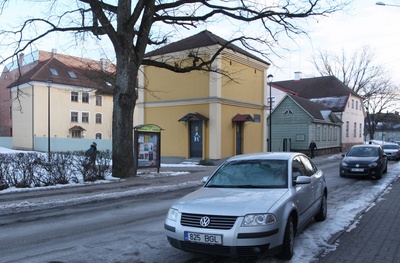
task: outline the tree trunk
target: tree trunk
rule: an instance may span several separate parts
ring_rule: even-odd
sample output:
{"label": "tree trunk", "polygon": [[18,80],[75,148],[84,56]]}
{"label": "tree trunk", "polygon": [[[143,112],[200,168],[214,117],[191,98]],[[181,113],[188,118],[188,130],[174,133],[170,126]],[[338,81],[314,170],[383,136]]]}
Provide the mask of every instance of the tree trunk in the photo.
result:
{"label": "tree trunk", "polygon": [[137,97],[136,93],[137,75],[139,66],[128,55],[122,52],[118,52],[121,54],[117,54],[117,65],[118,69],[116,75],[116,84],[113,99],[114,107],[113,105],[112,136],[112,172],[114,177],[125,178],[136,175],[134,167],[133,150],[133,115]]}

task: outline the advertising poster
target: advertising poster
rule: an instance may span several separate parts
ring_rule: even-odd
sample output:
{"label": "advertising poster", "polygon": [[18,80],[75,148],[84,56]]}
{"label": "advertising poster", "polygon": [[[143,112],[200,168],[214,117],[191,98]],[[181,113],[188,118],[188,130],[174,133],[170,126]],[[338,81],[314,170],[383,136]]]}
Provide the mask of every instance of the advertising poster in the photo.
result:
{"label": "advertising poster", "polygon": [[158,162],[158,155],[157,157],[158,149],[158,138],[159,134],[153,133],[139,133],[138,136],[138,166],[141,167],[156,167],[159,165]]}

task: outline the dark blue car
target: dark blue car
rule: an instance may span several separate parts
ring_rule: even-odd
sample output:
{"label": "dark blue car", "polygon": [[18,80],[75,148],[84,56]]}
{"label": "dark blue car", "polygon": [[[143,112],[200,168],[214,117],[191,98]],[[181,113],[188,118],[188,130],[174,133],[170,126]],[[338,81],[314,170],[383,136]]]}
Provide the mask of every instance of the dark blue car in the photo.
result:
{"label": "dark blue car", "polygon": [[354,176],[369,177],[373,177],[376,179],[381,179],[382,175],[387,172],[387,165],[388,161],[387,156],[380,145],[356,145],[351,148],[347,153],[342,155],[344,157],[340,164],[340,176],[343,177]]}

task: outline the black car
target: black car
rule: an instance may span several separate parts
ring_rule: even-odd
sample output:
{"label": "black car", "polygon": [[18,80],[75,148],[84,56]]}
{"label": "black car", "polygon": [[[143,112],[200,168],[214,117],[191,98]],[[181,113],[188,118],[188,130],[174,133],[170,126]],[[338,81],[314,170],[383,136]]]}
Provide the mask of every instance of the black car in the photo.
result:
{"label": "black car", "polygon": [[344,157],[340,164],[340,177],[354,176],[373,177],[377,179],[381,178],[383,174],[387,172],[387,166],[388,160],[386,155],[380,145],[356,145],[351,148],[347,153],[342,155]]}

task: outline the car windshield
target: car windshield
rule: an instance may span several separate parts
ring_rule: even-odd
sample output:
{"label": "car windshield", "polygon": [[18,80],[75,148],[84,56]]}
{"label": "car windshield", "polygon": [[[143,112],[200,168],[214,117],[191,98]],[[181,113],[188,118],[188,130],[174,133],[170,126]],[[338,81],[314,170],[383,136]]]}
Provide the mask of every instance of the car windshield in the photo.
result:
{"label": "car windshield", "polygon": [[288,176],[287,161],[283,160],[243,160],[237,161],[228,162],[217,170],[204,187],[216,187],[239,188],[286,188],[288,184]]}
{"label": "car windshield", "polygon": [[374,157],[378,156],[378,148],[372,147],[352,147],[347,154],[347,156],[358,157]]}
{"label": "car windshield", "polygon": [[382,148],[385,149],[399,149],[399,145],[393,145],[395,144],[391,145],[392,144],[388,145],[382,145]]}

